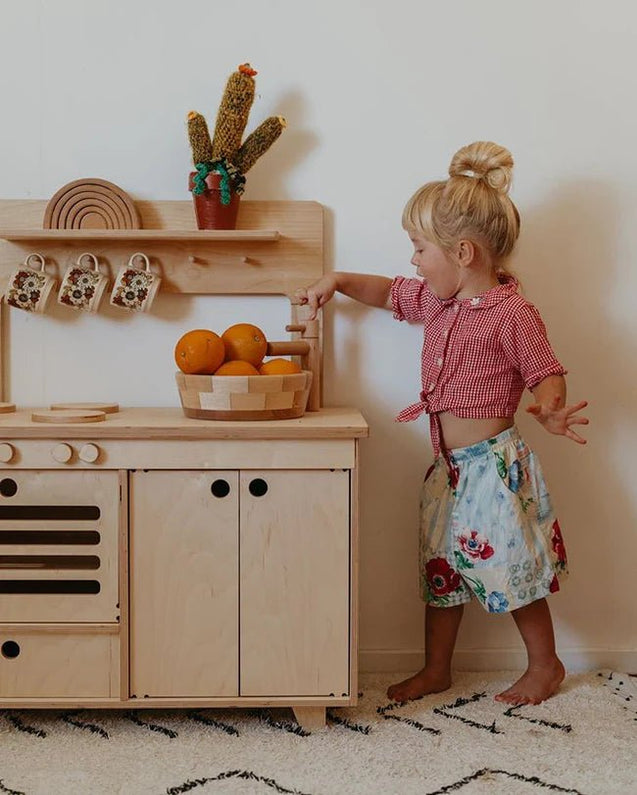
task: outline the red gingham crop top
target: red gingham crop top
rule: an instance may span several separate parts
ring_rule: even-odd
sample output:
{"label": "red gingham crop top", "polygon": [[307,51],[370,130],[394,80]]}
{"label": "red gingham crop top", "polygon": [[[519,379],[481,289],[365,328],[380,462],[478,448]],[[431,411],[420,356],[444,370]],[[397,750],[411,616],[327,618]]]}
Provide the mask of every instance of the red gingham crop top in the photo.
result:
{"label": "red gingham crop top", "polygon": [[411,421],[426,412],[430,414],[433,446],[436,456],[440,451],[439,425],[435,413],[448,411],[462,418],[489,418],[514,416],[525,387],[532,389],[549,375],[562,375],[567,372],[557,359],[548,341],[544,324],[536,308],[518,293],[518,281],[510,276],[502,277],[499,285],[475,297],[459,300],[438,298],[421,279],[396,276],[391,284],[391,300],[395,318],[425,324],[421,363],[422,390],[419,401],[403,409],[397,417],[397,421]]}

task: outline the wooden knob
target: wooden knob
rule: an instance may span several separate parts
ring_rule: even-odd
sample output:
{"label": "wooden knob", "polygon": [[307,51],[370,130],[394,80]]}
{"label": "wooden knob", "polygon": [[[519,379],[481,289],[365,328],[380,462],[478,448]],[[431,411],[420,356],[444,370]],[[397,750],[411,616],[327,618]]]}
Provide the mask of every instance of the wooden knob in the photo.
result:
{"label": "wooden knob", "polygon": [[73,455],[73,448],[69,444],[61,443],[52,448],[51,453],[52,458],[59,463],[66,463],[70,461]]}
{"label": "wooden knob", "polygon": [[87,443],[82,446],[79,452],[79,458],[84,462],[88,463],[92,463],[96,462],[100,454],[100,450],[98,446],[92,443]]}
{"label": "wooden knob", "polygon": [[5,463],[9,463],[13,458],[15,454],[15,449],[11,444],[7,443],[0,443],[0,462]]}

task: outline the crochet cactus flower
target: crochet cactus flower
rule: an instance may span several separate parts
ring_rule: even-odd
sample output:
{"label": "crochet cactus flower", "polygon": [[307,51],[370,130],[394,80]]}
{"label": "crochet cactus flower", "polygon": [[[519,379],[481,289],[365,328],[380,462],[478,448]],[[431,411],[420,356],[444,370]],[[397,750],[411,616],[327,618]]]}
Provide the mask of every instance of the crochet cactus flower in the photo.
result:
{"label": "crochet cactus flower", "polygon": [[221,174],[222,203],[229,204],[232,192],[243,193],[246,173],[277,139],[286,125],[285,118],[272,116],[263,122],[242,142],[255,92],[254,76],[258,73],[247,63],[241,65],[228,79],[218,112],[215,126],[214,135],[211,139],[206,121],[203,115],[195,111],[189,112],[187,122],[188,133],[196,174],[193,180],[193,193],[200,194],[206,190],[206,177],[213,172]]}

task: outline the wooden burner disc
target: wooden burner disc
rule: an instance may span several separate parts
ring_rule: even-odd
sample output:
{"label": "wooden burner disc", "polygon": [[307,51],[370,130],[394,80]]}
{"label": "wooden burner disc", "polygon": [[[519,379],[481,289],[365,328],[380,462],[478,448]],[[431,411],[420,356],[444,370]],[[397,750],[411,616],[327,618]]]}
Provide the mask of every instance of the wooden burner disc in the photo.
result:
{"label": "wooden burner disc", "polygon": [[119,404],[115,403],[95,402],[63,402],[49,405],[52,411],[68,410],[77,411],[100,411],[106,414],[116,413],[119,412]]}
{"label": "wooden burner disc", "polygon": [[49,411],[36,411],[32,413],[31,418],[33,422],[50,423],[59,423],[63,424],[70,423],[87,423],[104,421],[106,416],[103,411],[75,410],[53,410]]}

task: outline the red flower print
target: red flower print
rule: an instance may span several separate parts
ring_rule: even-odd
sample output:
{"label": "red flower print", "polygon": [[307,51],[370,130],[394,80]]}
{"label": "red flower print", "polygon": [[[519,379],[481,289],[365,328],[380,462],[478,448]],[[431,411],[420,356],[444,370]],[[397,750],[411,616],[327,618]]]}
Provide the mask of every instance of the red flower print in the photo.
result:
{"label": "red flower print", "polygon": [[559,581],[558,580],[557,575],[554,575],[549,587],[549,591],[552,593],[558,592],[560,589]]}
{"label": "red flower print", "polygon": [[425,568],[427,583],[432,594],[436,596],[442,596],[456,590],[461,585],[461,579],[457,572],[454,570],[444,558],[436,558],[431,560],[427,563]]}
{"label": "red flower print", "polygon": [[458,484],[459,480],[460,471],[457,465],[454,464],[448,452],[443,449],[442,453],[445,460],[448,476],[448,483],[451,489],[455,490]]}
{"label": "red flower print", "polygon": [[489,543],[487,538],[479,534],[477,530],[471,530],[469,536],[463,534],[459,536],[459,542],[462,549],[468,556],[475,559],[479,558],[485,560],[491,557],[494,553],[494,549]]}
{"label": "red flower print", "polygon": [[551,541],[553,550],[557,557],[560,564],[566,564],[566,552],[558,520],[556,519],[552,525],[552,534]]}

